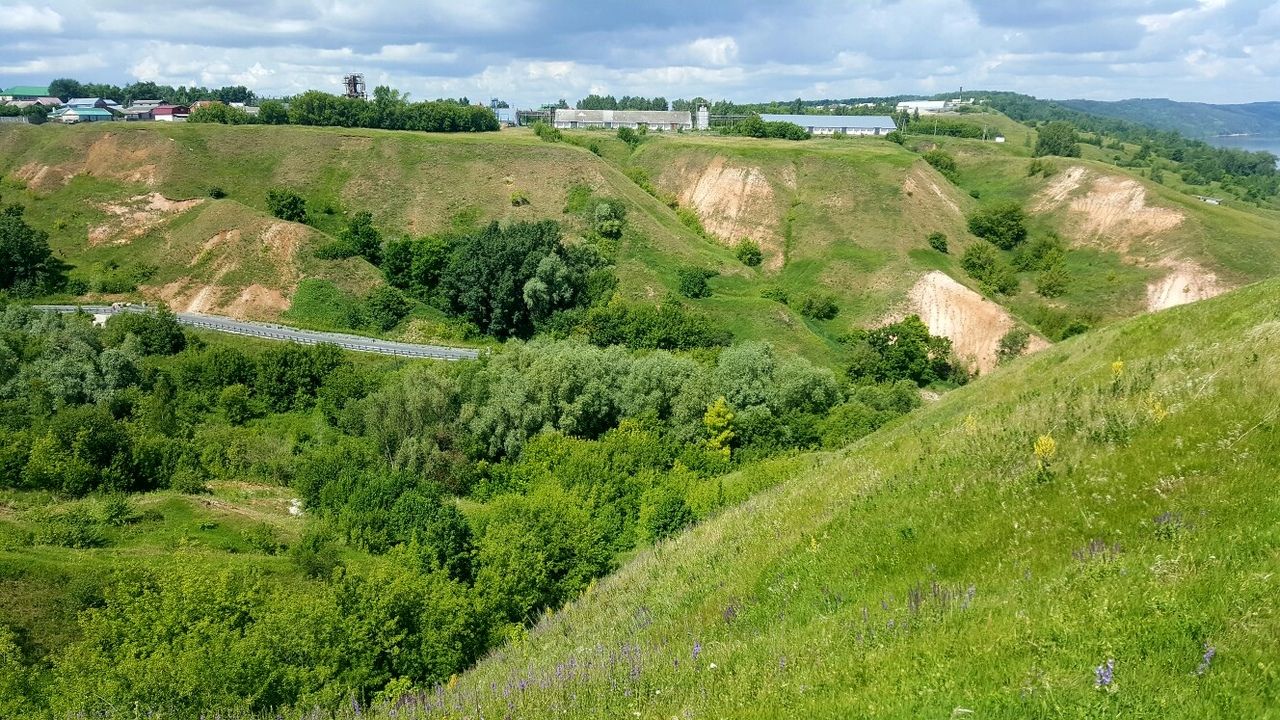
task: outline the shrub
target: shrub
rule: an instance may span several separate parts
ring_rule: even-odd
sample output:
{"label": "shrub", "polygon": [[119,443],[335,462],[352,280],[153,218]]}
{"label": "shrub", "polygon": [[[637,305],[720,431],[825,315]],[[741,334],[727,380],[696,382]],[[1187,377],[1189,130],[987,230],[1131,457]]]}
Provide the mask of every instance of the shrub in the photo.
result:
{"label": "shrub", "polygon": [[626,213],[625,208],[620,202],[601,200],[594,207],[591,213],[591,220],[594,231],[602,237],[610,239],[617,239],[621,237],[625,224]]}
{"label": "shrub", "polygon": [[281,189],[273,189],[268,192],[266,200],[269,212],[274,216],[280,219],[291,222],[306,223],[308,218],[304,199],[299,195],[293,192]]}
{"label": "shrub", "polygon": [[679,489],[667,483],[661,483],[645,493],[640,503],[639,518],[640,525],[649,539],[655,541],[661,540],[676,534],[693,523],[694,517]]}
{"label": "shrub", "polygon": [[757,267],[762,263],[763,255],[760,246],[754,241],[749,238],[744,238],[736,245],[735,252],[736,257],[744,264],[750,267]]}
{"label": "shrub", "polygon": [[903,145],[906,140],[906,136],[899,130],[895,130],[884,135],[885,139],[899,145]]}
{"label": "shrub", "polygon": [[542,140],[548,142],[560,142],[563,138],[561,131],[553,126],[540,120],[534,123],[533,128],[534,133]]}
{"label": "shrub", "polygon": [[813,294],[803,297],[800,307],[800,313],[806,317],[818,320],[829,320],[835,318],[839,311],[835,297],[829,294]]}
{"label": "shrub", "polygon": [[684,207],[677,207],[676,212],[677,216],[681,223],[698,235],[705,238],[709,236],[696,212],[690,208]]}
{"label": "shrub", "polygon": [[137,515],[126,494],[117,492],[109,494],[103,498],[100,509],[101,520],[105,525],[122,526],[129,524],[137,519]]}
{"label": "shrub", "polygon": [[935,149],[927,152],[922,156],[925,161],[940,172],[942,175],[953,182],[957,180],[958,172],[957,165],[953,156],[939,149]]}
{"label": "shrub", "polygon": [[1001,249],[1010,250],[1016,247],[1026,239],[1027,233],[1025,212],[1015,203],[1007,202],[985,208],[971,215],[968,220],[968,228],[974,235],[987,240]]}
{"label": "shrub", "polygon": [[643,137],[632,128],[622,127],[617,130],[617,137],[628,145],[630,149],[634,151],[637,146],[642,142]]}
{"label": "shrub", "polygon": [[1012,268],[1004,259],[989,243],[979,242],[967,248],[961,258],[961,267],[971,276],[980,283],[987,293],[1009,295],[1016,293],[1018,286],[1018,279]]}
{"label": "shrub", "polygon": [[227,194],[224,189],[219,186],[211,186],[208,191],[209,197],[213,199],[220,199],[225,198]]}
{"label": "shrub", "polygon": [[525,193],[521,191],[514,191],[510,197],[510,204],[514,207],[520,207],[529,205],[530,201]]}
{"label": "shrub", "polygon": [[948,246],[947,237],[943,232],[935,231],[928,236],[928,244],[933,249],[944,254],[948,254]]}
{"label": "shrub", "polygon": [[786,306],[789,302],[789,295],[787,291],[781,288],[775,287],[764,289],[761,294],[762,298],[773,300]]}
{"label": "shrub", "polygon": [[107,543],[97,520],[78,507],[69,511],[40,518],[39,522],[34,523],[36,527],[32,539],[33,543],[39,545],[49,545],[74,549],[82,549],[100,547]]}
{"label": "shrub", "polygon": [[1044,297],[1051,298],[1059,297],[1067,292],[1070,276],[1064,263],[1057,262],[1042,270],[1036,277],[1036,292]]}
{"label": "shrub", "polygon": [[1030,333],[1027,329],[1020,327],[1015,327],[1003,335],[999,343],[997,354],[1001,362],[1018,357],[1024,353],[1029,343]]}
{"label": "shrub", "polygon": [[1048,160],[1036,157],[1028,164],[1027,177],[1033,177],[1037,175],[1042,175],[1045,179],[1056,173],[1057,169],[1054,163]]}
{"label": "shrub", "polygon": [[173,491],[184,494],[208,494],[210,490],[206,483],[206,478],[201,472],[187,468],[181,468],[171,476],[169,486]]}
{"label": "shrub", "polygon": [[688,298],[694,299],[707,297],[711,295],[711,290],[707,281],[709,277],[714,277],[718,273],[699,267],[688,266],[681,268],[678,272],[679,290],[680,294]]}
{"label": "shrub", "polygon": [[405,317],[409,314],[411,307],[409,303],[399,291],[392,287],[383,285],[373,290],[365,301],[366,315],[369,322],[377,329],[385,332],[391,330]]}

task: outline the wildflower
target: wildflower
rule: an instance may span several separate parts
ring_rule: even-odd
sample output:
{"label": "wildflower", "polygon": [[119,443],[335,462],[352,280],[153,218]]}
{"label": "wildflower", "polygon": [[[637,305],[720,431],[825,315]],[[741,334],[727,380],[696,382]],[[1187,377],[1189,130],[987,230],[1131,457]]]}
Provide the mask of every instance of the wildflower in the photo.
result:
{"label": "wildflower", "polygon": [[722,614],[723,619],[726,624],[730,623],[737,618],[738,611],[735,605],[731,603],[724,610]]}
{"label": "wildflower", "polygon": [[702,647],[700,641],[695,641],[692,650],[692,659],[696,661],[701,653]]}
{"label": "wildflower", "polygon": [[1052,460],[1056,454],[1056,442],[1050,435],[1046,434],[1038,437],[1033,446],[1033,452],[1038,464],[1042,467],[1047,466]]}
{"label": "wildflower", "polygon": [[1202,659],[1195,673],[1197,676],[1201,676],[1205,674],[1209,668],[1212,661],[1216,654],[1216,649],[1212,646],[1206,643]]}
{"label": "wildflower", "polygon": [[1109,658],[1106,663],[1095,668],[1095,687],[1100,688],[1112,686],[1115,661]]}
{"label": "wildflower", "polygon": [[785,654],[779,658],[779,669],[785,671],[787,662]]}
{"label": "wildflower", "polygon": [[1113,380],[1119,380],[1123,375],[1125,364],[1123,360],[1117,358],[1111,365],[1111,371]]}

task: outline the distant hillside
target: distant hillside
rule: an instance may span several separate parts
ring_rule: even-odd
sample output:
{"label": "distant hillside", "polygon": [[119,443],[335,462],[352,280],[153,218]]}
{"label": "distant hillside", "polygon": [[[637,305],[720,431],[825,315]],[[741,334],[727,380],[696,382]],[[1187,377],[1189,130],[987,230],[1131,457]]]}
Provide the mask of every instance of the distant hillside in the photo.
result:
{"label": "distant hillside", "polygon": [[[385,238],[436,233],[497,221],[558,219],[571,242],[586,230],[580,216],[567,210],[576,187],[616,200],[627,209],[627,228],[612,257],[623,299],[657,305],[678,292],[682,274],[694,267],[711,273],[710,296],[681,301],[740,340],[762,339],[826,365],[841,364],[843,334],[916,312],[984,372],[993,367],[1002,335],[1021,325],[1052,341],[1089,327],[1268,277],[1280,261],[1280,246],[1258,240],[1280,236],[1280,214],[1235,202],[1217,183],[1186,186],[1170,165],[1162,183],[1117,163],[1133,163],[1137,147],[1104,150],[1086,144],[1084,158],[1031,165],[1034,131],[995,112],[981,112],[960,120],[1002,132],[1007,143],[929,135],[925,124],[901,146],[880,138],[792,141],[687,134],[645,137],[634,149],[610,133],[577,131],[552,144],[523,129],[484,134],[450,135],[330,128],[112,123],[105,127],[8,126],[0,129],[0,195],[27,206],[27,217],[50,233],[50,244],[91,299],[162,299],[177,309],[270,320],[287,313],[291,323],[320,322],[329,283],[351,296],[363,296],[382,283],[381,272],[361,259],[323,260],[315,252],[341,231],[351,213],[367,209]],[[1017,293],[987,297],[959,260],[978,240],[966,231],[967,215],[1002,200],[1025,207],[1032,237],[1060,236],[1067,284],[1051,297],[1038,293],[1035,262],[1006,253],[1005,261],[1020,261]],[[299,192],[310,210],[309,225],[278,221],[267,213],[265,193],[276,186]],[[453,340],[441,311],[427,307],[395,332],[414,341]],[[751,268],[735,257],[735,246],[747,237],[760,245],[764,263]],[[921,157],[933,147],[957,164],[951,180]],[[804,307],[829,298],[838,306],[837,316],[819,320]],[[934,231],[947,235],[950,253],[933,250],[925,239]],[[1221,206],[1208,206],[1187,191],[1226,196]]]}
{"label": "distant hillside", "polygon": [[1063,106],[1100,116],[1136,122],[1165,130],[1172,130],[1191,137],[1204,137],[1239,134],[1280,135],[1280,102],[1261,102],[1245,104],[1225,105],[1175,101],[1167,99],[1130,99],[1110,102],[1075,99],[1057,101]]}

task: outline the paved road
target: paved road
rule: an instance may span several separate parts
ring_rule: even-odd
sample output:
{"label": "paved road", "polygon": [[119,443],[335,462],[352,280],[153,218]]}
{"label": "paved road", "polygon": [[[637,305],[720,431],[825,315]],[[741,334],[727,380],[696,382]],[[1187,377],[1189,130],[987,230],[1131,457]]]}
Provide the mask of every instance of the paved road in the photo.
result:
{"label": "paved road", "polygon": [[[280,325],[193,313],[175,313],[177,320],[183,325],[226,333],[308,344],[330,343],[351,351],[389,355],[446,360],[475,359],[479,352],[472,349],[396,342],[338,333],[306,330]],[[35,305],[34,309],[53,312],[70,313],[80,310],[93,314],[111,315],[126,312],[145,312],[144,308],[136,306],[84,305]]]}

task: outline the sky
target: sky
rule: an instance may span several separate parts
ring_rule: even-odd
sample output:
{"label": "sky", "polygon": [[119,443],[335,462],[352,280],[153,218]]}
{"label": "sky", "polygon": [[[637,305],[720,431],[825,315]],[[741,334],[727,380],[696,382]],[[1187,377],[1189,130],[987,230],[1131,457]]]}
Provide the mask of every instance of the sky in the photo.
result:
{"label": "sky", "polygon": [[1280,100],[1280,0],[867,0],[863,2],[790,1],[584,0],[215,0],[198,4],[177,0],[0,0],[0,85],[43,84],[57,76],[122,85],[143,79],[171,85],[245,85],[265,96],[289,95],[312,88],[338,92],[343,73],[364,72],[369,88],[384,84],[408,92],[413,99],[468,96],[472,101],[501,98],[520,108],[598,94],[723,98],[746,102],[803,97],[807,99],[938,93],[963,87],[1020,91],[1040,97],[1109,99],[1156,97],[1209,102]]}

